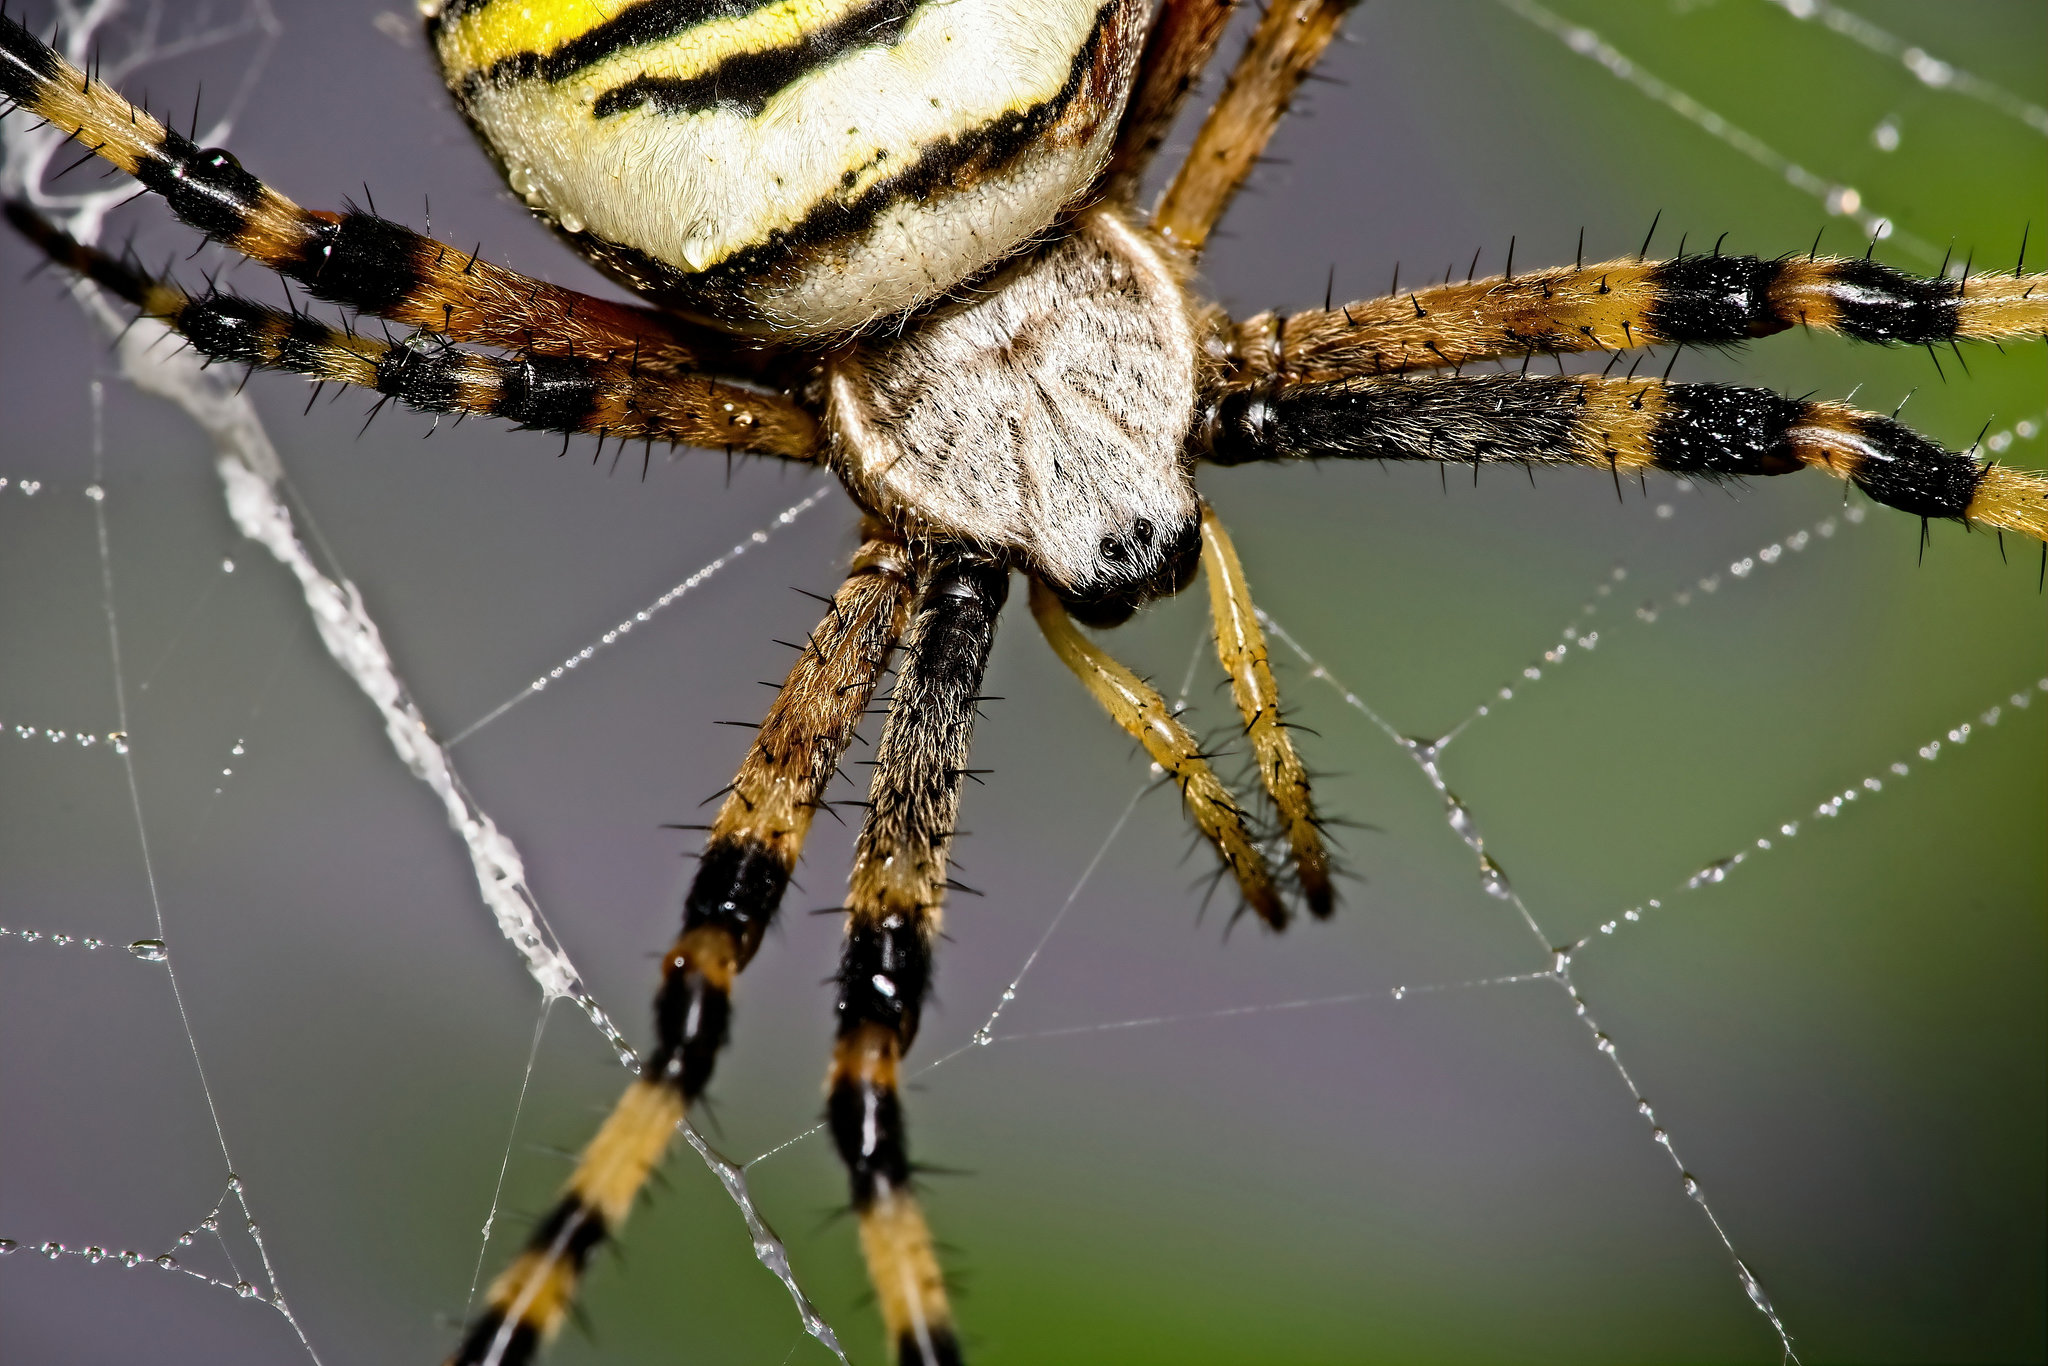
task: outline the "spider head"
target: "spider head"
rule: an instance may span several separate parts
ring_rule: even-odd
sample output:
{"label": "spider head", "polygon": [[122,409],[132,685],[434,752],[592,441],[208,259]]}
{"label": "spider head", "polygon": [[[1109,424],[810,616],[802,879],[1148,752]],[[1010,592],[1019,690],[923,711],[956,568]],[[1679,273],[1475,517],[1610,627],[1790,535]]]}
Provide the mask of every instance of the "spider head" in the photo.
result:
{"label": "spider head", "polygon": [[1179,593],[1192,584],[1200,558],[1200,518],[1197,509],[1164,521],[1141,515],[1130,520],[1126,526],[1102,533],[1095,544],[1093,562],[1087,575],[1067,582],[1049,574],[1046,579],[1074,618],[1088,626],[1102,628],[1123,624],[1140,607],[1153,600]]}

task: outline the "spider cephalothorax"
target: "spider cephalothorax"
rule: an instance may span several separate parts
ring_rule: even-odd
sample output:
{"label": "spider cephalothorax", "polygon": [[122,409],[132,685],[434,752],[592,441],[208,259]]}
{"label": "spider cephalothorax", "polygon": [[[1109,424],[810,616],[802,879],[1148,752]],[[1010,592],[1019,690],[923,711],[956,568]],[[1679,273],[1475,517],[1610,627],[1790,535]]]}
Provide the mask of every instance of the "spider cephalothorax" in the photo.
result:
{"label": "spider cephalothorax", "polygon": [[920,317],[881,345],[856,345],[830,364],[828,424],[835,436],[834,463],[862,502],[896,523],[990,548],[1027,567],[1093,620],[1115,619],[1146,599],[1186,587],[1198,552],[1198,507],[1186,445],[1195,410],[1198,350],[1185,296],[1164,252],[1113,212],[1080,214],[1070,235],[1016,264],[969,297]]}
{"label": "spider cephalothorax", "polygon": [[[777,0],[431,0],[422,7],[449,86],[519,193],[577,247],[663,309],[600,300],[514,274],[368,213],[303,210],[219,150],[196,147],[0,16],[0,97],[64,128],[200,230],[332,302],[412,331],[391,341],[216,291],[196,294],[68,237],[22,203],[8,217],[54,256],[217,358],[366,388],[426,411],[493,416],[562,433],[738,450],[831,467],[867,516],[849,574],[788,675],[713,824],[656,997],[654,1048],[457,1350],[461,1363],[527,1361],[567,1315],[591,1250],[613,1235],[711,1077],[728,1032],[733,987],[778,910],[813,816],[896,650],[901,658],[851,876],[827,1110],[891,1348],[901,1360],[945,1364],[960,1356],[943,1279],[913,1189],[898,1081],[927,992],[975,706],[1012,571],[1028,578],[1030,609],[1053,650],[1172,780],[1248,910],[1271,928],[1334,909],[1331,869],[1305,771],[1285,728],[1256,610],[1226,531],[1195,491],[1194,466],[1326,457],[1589,465],[1616,478],[1656,468],[1714,480],[1822,468],[1890,507],[2048,540],[2048,480],[1941,449],[1891,419],[1756,389],[1598,376],[1457,373],[1467,363],[1669,343],[1728,345],[1800,323],[1865,341],[1929,344],[2038,335],[2048,323],[2048,280],[2020,272],[1923,281],[1867,260],[1699,256],[1558,267],[1235,323],[1194,294],[1190,273],[1211,230],[1348,7],[1346,0],[1273,3],[1157,205],[1140,209],[1135,184],[1229,20],[1228,0]],[[1081,631],[1187,586],[1205,568],[1218,647],[1272,819],[1260,829],[1162,697]]]}

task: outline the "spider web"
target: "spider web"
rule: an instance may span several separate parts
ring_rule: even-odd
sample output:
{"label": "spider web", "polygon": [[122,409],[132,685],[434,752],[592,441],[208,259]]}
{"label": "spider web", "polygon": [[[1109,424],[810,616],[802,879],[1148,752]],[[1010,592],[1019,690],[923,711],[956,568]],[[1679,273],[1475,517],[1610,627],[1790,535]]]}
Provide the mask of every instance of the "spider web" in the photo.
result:
{"label": "spider web", "polygon": [[[2034,568],[1943,528],[1917,565],[1914,527],[1807,479],[1724,492],[1655,482],[1615,504],[1597,480],[1329,468],[1206,475],[1246,555],[1329,808],[1377,826],[1344,834],[1357,885],[1337,921],[1273,939],[1201,925],[1179,817],[1017,619],[1001,642],[960,876],[989,894],[953,906],[911,1123],[938,1225],[955,1243],[976,1359],[1744,1359],[1853,1357],[2034,1358],[2042,1354],[2042,644]],[[253,460],[223,501],[215,437],[119,377],[166,355],[142,336],[118,353],[45,281],[9,289],[5,352],[0,800],[0,1075],[8,1124],[0,1309],[12,1356],[252,1358],[430,1360],[619,1085],[612,1043],[534,1000],[536,980],[635,1038],[687,865],[658,830],[729,774],[772,679],[816,608],[784,586],[829,587],[851,536],[843,505],[818,481],[689,454],[639,480],[545,460],[546,440],[390,417],[355,440],[361,405],[298,412],[292,384],[156,380]],[[1313,303],[1332,260],[1341,298],[1517,247],[1521,261],[1631,251],[1659,208],[1661,250],[1733,229],[1730,249],[1853,248],[1882,224],[1890,260],[1932,271],[1952,230],[2009,265],[2019,222],[2041,221],[2039,17],[2019,5],[1953,31],[1908,6],[1599,4],[1370,5],[1209,263],[1233,309]],[[494,186],[428,77],[407,16],[340,4],[275,20],[264,7],[127,14],[108,40],[154,60],[116,77],[129,92],[211,90],[246,162],[314,205],[367,174],[386,214],[483,237],[498,260],[583,282]],[[779,938],[748,972],[706,1137],[786,1246],[792,1279],[859,1361],[874,1345],[834,1159],[813,1131],[838,924],[801,911],[834,902],[849,840],[819,830]],[[679,1160],[553,1359],[821,1360],[722,1182]],[[1969,352],[1970,371],[1818,339],[1777,338],[1738,357],[1681,357],[1679,373],[1859,395],[1943,440],[2042,465],[2040,352]],[[1110,638],[1224,724],[1196,593]],[[264,430],[284,448],[289,480],[263,481]],[[144,210],[146,252],[185,243]],[[382,689],[382,716],[334,663]]]}

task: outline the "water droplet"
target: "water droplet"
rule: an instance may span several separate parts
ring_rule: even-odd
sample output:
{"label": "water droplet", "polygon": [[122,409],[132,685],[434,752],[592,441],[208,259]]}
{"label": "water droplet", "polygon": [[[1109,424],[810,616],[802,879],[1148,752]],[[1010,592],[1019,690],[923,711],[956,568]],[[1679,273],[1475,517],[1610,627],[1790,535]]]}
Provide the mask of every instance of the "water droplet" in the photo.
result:
{"label": "water droplet", "polygon": [[231,558],[222,558],[221,567],[223,573],[231,574],[236,571],[236,562]]}
{"label": "water droplet", "polygon": [[1872,144],[1880,151],[1888,153],[1898,150],[1901,139],[1899,126],[1892,117],[1888,116],[1873,128],[1871,135]]}
{"label": "water droplet", "polygon": [[1920,80],[1931,87],[1941,87],[1949,85],[1955,76],[1954,68],[1948,63],[1933,57],[1917,46],[1908,48],[1901,56],[1901,61]]}
{"label": "water droplet", "polygon": [[1613,1055],[1615,1051],[1615,1046],[1611,1038],[1602,1032],[1595,1034],[1596,1049],[1605,1054]]}
{"label": "water droplet", "polygon": [[175,1270],[179,1265],[175,1257],[168,1253],[157,1255],[153,1263],[162,1270]]}
{"label": "water droplet", "polygon": [[1470,812],[1455,795],[1446,795],[1446,817],[1451,828],[1466,842],[1476,848],[1482,843]]}
{"label": "water droplet", "polygon": [[243,1298],[254,1298],[257,1293],[256,1287],[247,1281],[238,1281],[233,1288],[236,1295]]}
{"label": "water droplet", "polygon": [[8,1255],[17,1250],[18,1245],[13,1239],[8,1239],[0,1238],[0,1256]]}
{"label": "water droplet", "polygon": [[1668,1148],[1670,1144],[1670,1139],[1668,1132],[1661,1127],[1654,1127],[1651,1134],[1653,1141]]}
{"label": "water droplet", "polygon": [[1695,889],[1703,885],[1724,882],[1733,859],[1723,858],[1707,865],[1688,879],[1687,885],[1688,889]]}
{"label": "water droplet", "polygon": [[89,500],[96,502],[102,502],[106,495],[103,487],[97,484],[87,485],[83,492]]}
{"label": "water droplet", "polygon": [[84,1258],[90,1264],[97,1264],[107,1256],[104,1249],[97,1245],[89,1245],[83,1251]]}
{"label": "water droplet", "polygon": [[131,1250],[125,1250],[118,1254],[119,1259],[125,1267],[134,1268],[142,1259],[141,1254]]}
{"label": "water droplet", "polygon": [[1682,1173],[1682,1187],[1687,1195],[1696,1199],[1700,1199],[1700,1185],[1690,1172]]}
{"label": "water droplet", "polygon": [[1482,888],[1490,895],[1498,899],[1508,900],[1513,893],[1505,872],[1489,855],[1480,854],[1480,872]]}
{"label": "water droplet", "polygon": [[164,941],[152,939],[144,939],[131,942],[128,946],[128,951],[138,959],[148,962],[162,962],[167,960],[168,950]]}
{"label": "water droplet", "polygon": [[1744,1262],[1737,1258],[1736,1267],[1739,1278],[1752,1302],[1759,1311],[1775,1320],[1775,1308],[1754,1275]]}

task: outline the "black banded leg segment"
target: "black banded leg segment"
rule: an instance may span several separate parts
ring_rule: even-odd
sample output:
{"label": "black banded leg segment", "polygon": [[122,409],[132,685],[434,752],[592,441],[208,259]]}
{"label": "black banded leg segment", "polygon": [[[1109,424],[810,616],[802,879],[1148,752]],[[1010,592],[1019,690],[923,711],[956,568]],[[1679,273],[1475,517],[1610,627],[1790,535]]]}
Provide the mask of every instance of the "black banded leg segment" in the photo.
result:
{"label": "black banded leg segment", "polygon": [[350,333],[308,316],[217,291],[195,296],[117,257],[75,241],[20,202],[5,204],[7,220],[50,256],[164,324],[212,361],[294,373],[320,381],[367,388],[421,412],[496,417],[529,429],[716,448],[725,447],[806,460],[818,449],[817,424],[807,413],[779,398],[698,375],[650,369],[632,361],[530,354],[508,357],[463,350],[437,335],[420,334],[395,342]]}
{"label": "black banded leg segment", "polygon": [[1804,325],[1866,342],[1929,346],[1959,341],[2037,337],[2048,330],[2048,276],[1980,273],[1961,279],[1918,277],[1870,259],[1705,255],[1650,262],[1631,259],[1438,285],[1327,310],[1260,315],[1237,325],[1243,379],[1254,382],[1276,374],[1298,383],[1441,368],[1531,354],[1618,350],[1665,344],[1727,346]]}
{"label": "black banded leg segment", "polygon": [[1942,448],[1894,420],[1833,402],[1786,398],[1767,390],[1715,384],[1591,377],[1482,376],[1361,379],[1241,390],[1222,399],[1211,418],[1209,459],[1224,464],[1321,457],[1434,461],[1474,466],[1497,462],[1587,465],[1621,474],[1654,469],[1706,479],[1774,475],[1814,466],[1853,484],[1877,503],[1926,518],[1946,519],[2048,541],[2048,475],[1987,463]]}
{"label": "black banded leg segment", "polygon": [[649,310],[589,296],[512,272],[371,213],[306,210],[267,185],[223,149],[200,147],[69,63],[11,17],[0,16],[0,96],[55,125],[160,196],[185,224],[304,285],[316,298],[474,344],[560,355],[616,356],[670,369],[693,368],[732,349],[720,335]]}
{"label": "black banded leg segment", "polygon": [[953,1366],[961,1357],[941,1271],[910,1181],[910,1169],[900,1097],[900,1066],[917,1033],[947,881],[947,862],[978,702],[997,618],[1007,593],[1007,568],[962,554],[941,559],[926,568],[881,742],[848,893],[847,932],[839,978],[837,1039],[826,1083],[828,1125],[848,1174],[865,1259],[894,1358],[905,1366]]}
{"label": "black banded leg segment", "polygon": [[529,1361],[564,1319],[591,1251],[619,1228],[691,1104],[703,1093],[727,1036],[733,980],[754,954],[777,910],[811,823],[908,619],[912,574],[906,550],[893,535],[871,523],[848,577],[787,677],[714,822],[699,869],[685,900],[681,933],[667,955],[655,1007],[657,1040],[641,1071],[583,1153],[560,1197],[511,1266],[493,1282],[481,1313],[451,1361],[459,1366],[516,1366]]}

